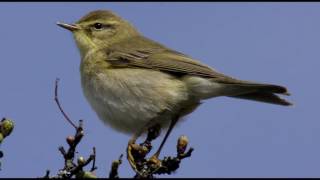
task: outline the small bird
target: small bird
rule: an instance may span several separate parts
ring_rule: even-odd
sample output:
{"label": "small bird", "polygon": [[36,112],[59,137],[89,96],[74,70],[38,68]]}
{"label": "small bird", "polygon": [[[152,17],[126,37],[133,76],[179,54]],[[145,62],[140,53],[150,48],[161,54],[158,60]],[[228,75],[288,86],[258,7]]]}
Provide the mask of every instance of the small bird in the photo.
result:
{"label": "small bird", "polygon": [[194,111],[200,104],[202,100],[220,96],[224,96],[287,106],[292,104],[281,98],[276,94],[289,95],[287,89],[283,86],[240,80],[223,74],[189,56],[171,49],[142,35],[134,26],[111,11],[103,10],[97,10],[89,13],[73,24],[56,23],[60,26],[72,32],[81,55],[81,61],[80,68],[83,93],[93,109],[101,120],[116,130],[133,135],[128,144],[135,142],[137,138],[149,128],[155,125],[160,125],[162,129],[167,129],[167,133],[154,156],[158,157],[163,146],[171,131],[180,118]]}

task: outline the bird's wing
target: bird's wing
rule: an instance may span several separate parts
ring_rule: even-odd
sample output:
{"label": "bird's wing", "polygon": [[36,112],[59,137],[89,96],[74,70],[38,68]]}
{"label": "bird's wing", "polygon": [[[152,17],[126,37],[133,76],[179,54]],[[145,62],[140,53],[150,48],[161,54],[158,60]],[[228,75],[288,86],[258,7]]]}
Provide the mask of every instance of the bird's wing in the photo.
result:
{"label": "bird's wing", "polygon": [[236,80],[216,71],[209,67],[183,54],[176,51],[171,50],[160,45],[154,44],[148,46],[141,42],[136,44],[138,46],[130,47],[122,46],[120,45],[109,49],[107,57],[107,61],[115,67],[136,67],[152,69],[174,74],[202,76],[202,77],[215,78],[219,81],[219,80],[226,81],[233,81]]}
{"label": "bird's wing", "polygon": [[108,49],[107,56],[107,60],[112,66],[120,68],[127,68],[129,67],[134,68],[136,67],[157,70],[175,75],[193,75],[208,78],[215,82],[226,84],[235,85],[239,87],[246,88],[254,88],[255,90],[264,91],[289,95],[286,88],[281,86],[269,84],[259,83],[250,81],[240,80],[236,79],[218,72],[215,70],[181,53],[174,51],[163,46],[157,43],[150,40],[146,41],[145,39],[138,39],[133,47],[131,43],[120,44],[112,48]]}

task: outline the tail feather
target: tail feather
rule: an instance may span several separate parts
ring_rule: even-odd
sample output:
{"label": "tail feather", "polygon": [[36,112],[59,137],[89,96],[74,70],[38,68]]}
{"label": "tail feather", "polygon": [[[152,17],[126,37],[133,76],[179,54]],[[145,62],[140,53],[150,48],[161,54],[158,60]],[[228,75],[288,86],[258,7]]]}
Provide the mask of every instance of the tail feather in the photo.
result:
{"label": "tail feather", "polygon": [[[203,83],[203,81],[195,81],[189,84],[195,83],[196,85],[195,91],[203,96],[203,99],[219,96],[224,96],[243,99],[256,101],[274,104],[288,106],[293,104],[282,98],[278,95],[290,95],[286,87],[272,84],[258,83],[251,81],[247,81],[230,78],[222,77],[224,78],[214,78],[210,79],[211,83],[208,85],[207,83]],[[203,89],[207,89],[211,89],[208,91],[201,91]],[[206,87],[204,88],[197,88],[199,87]],[[201,89],[200,92],[198,89]],[[195,80],[194,78],[191,80]]]}
{"label": "tail feather", "polygon": [[254,83],[240,83],[236,84],[232,84],[232,85],[242,89],[254,90],[256,93],[256,91],[260,92],[277,93],[277,94],[290,95],[286,87],[281,86],[277,85],[270,84]]}
{"label": "tail feather", "polygon": [[288,106],[292,105],[293,104],[289,102],[284,99],[281,98],[277,95],[272,93],[266,92],[253,92],[255,93],[250,93],[241,95],[233,96],[228,96],[231,97],[244,99],[257,101],[274,104]]}
{"label": "tail feather", "polygon": [[[238,94],[230,96],[229,97],[239,98],[244,99],[257,101],[274,104],[288,106],[293,104],[289,102],[284,99],[280,98],[277,94],[290,95],[286,88],[282,86],[269,84],[249,83],[240,83],[238,84],[232,84],[235,86],[239,88],[240,89],[247,89],[248,91],[247,92],[243,91],[243,93]],[[248,90],[253,90],[250,92]]]}

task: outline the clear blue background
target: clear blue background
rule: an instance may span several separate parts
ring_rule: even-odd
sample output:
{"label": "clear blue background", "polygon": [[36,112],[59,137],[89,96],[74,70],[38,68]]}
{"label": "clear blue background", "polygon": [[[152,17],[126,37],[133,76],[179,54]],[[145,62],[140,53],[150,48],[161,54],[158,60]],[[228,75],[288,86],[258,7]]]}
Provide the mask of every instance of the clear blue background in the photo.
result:
{"label": "clear blue background", "polygon": [[[78,148],[79,154],[88,157],[93,146],[97,146],[97,174],[101,177],[107,177],[112,160],[117,159],[120,154],[124,153],[129,136],[114,131],[107,127],[99,120],[83,96],[80,84],[79,73],[80,56],[70,33],[55,25],[55,21],[73,22],[93,9],[110,9],[132,23],[146,36],[193,57],[229,75],[242,79],[273,83],[287,86],[292,95],[288,99],[296,104],[292,107],[285,107],[223,97],[208,100],[173,131],[162,155],[174,155],[176,140],[181,134],[186,134],[190,139],[190,143],[195,149],[192,157],[183,161],[179,170],[172,177],[320,177],[320,159],[319,79],[320,55],[320,3],[175,3],[157,2],[159,3],[0,3],[0,84],[0,116],[12,118],[16,124],[13,134],[0,146],[6,155],[1,159],[2,165],[0,177],[39,177],[44,175],[46,169],[50,169],[54,175],[63,165],[63,159],[58,150],[59,145],[66,146],[65,137],[74,133],[73,129],[63,118],[54,101],[54,81],[56,77],[61,78],[59,92],[62,105],[73,120],[84,119],[86,134]],[[133,173],[126,160],[119,168],[121,177],[132,177]]]}

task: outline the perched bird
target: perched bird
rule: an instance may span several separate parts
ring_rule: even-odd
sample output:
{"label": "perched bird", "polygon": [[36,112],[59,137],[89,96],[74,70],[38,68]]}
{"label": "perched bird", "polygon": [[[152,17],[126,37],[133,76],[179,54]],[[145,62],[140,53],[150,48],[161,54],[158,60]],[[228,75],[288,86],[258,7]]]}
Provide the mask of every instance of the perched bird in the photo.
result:
{"label": "perched bird", "polygon": [[81,63],[80,67],[82,88],[86,98],[100,119],[118,131],[134,134],[129,143],[134,143],[137,138],[149,128],[157,124],[168,129],[163,141],[154,156],[158,157],[161,149],[175,124],[182,117],[194,111],[200,104],[202,100],[220,96],[226,96],[287,106],[292,104],[281,98],[276,94],[289,95],[286,88],[278,85],[258,83],[249,81],[239,80],[223,74],[204,64],[184,54],[171,49],[159,43],[145,37],[140,33],[128,22],[112,12],[104,10],[97,10],[87,14],[74,24],[56,23],[60,26],[72,32],[81,55]]}

